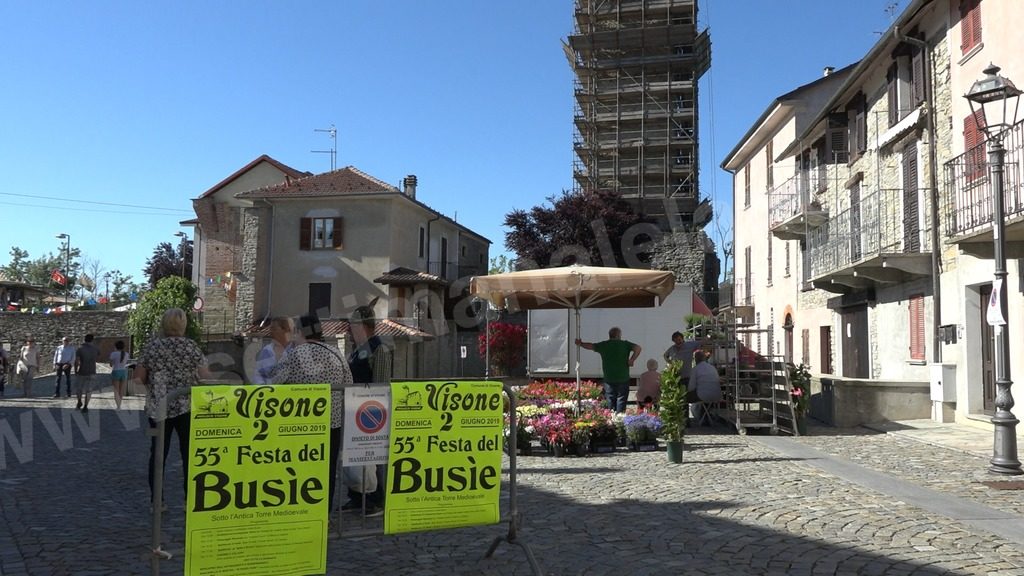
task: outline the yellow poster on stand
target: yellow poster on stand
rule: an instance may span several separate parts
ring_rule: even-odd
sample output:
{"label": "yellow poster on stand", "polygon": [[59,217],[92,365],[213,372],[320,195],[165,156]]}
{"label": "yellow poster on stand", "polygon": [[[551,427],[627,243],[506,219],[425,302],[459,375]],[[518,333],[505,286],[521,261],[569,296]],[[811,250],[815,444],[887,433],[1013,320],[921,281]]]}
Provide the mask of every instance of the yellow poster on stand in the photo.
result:
{"label": "yellow poster on stand", "polygon": [[384,526],[385,533],[389,534],[498,523],[500,517],[499,503],[501,480],[503,417],[503,388],[500,382],[481,381],[447,382],[392,382],[392,417]]}
{"label": "yellow poster on stand", "polygon": [[192,393],[186,520],[185,575],[190,576],[279,576],[325,574],[328,503],[330,402],[329,385],[298,384],[266,386],[197,386]]}

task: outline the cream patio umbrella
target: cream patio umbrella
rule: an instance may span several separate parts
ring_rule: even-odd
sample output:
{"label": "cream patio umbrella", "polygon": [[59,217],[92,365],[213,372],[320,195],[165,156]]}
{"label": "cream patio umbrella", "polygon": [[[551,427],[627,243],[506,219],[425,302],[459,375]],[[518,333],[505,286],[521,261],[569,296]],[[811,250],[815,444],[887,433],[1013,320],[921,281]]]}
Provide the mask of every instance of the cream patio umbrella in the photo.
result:
{"label": "cream patio umbrella", "polygon": [[[572,265],[567,267],[540,269],[473,277],[470,286],[470,293],[488,301],[497,308],[511,311],[566,308],[574,310],[577,338],[580,330],[580,311],[584,308],[635,308],[660,306],[674,288],[675,282],[672,272],[653,270]],[[577,388],[577,411],[581,408],[579,346],[577,346],[575,369]]]}

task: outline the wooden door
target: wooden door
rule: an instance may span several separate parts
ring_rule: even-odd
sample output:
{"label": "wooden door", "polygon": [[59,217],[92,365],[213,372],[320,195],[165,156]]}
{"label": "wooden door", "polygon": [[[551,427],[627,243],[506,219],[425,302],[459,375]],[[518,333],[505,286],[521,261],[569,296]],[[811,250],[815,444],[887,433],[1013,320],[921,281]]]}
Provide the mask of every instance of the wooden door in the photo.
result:
{"label": "wooden door", "polygon": [[869,351],[868,347],[869,341],[867,309],[865,305],[845,309],[842,313],[841,339],[842,349],[843,376],[853,378],[870,378],[869,361]]}
{"label": "wooden door", "polygon": [[992,292],[992,285],[981,286],[979,304],[981,328],[981,350],[983,381],[983,412],[994,415],[995,385],[994,338],[994,328],[988,324],[986,316]]}

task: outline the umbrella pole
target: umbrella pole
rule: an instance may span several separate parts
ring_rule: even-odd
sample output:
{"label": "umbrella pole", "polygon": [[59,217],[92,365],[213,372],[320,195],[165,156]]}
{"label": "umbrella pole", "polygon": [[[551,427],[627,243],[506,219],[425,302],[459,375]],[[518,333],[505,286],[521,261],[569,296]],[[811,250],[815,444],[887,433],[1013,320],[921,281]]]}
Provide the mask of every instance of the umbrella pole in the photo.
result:
{"label": "umbrella pole", "polygon": [[[581,400],[581,387],[580,364],[580,353],[581,347],[577,344],[576,349],[575,371],[576,379],[577,405],[577,417],[582,413]],[[577,306],[575,309],[575,318],[576,340],[581,340],[580,329],[580,310]]]}

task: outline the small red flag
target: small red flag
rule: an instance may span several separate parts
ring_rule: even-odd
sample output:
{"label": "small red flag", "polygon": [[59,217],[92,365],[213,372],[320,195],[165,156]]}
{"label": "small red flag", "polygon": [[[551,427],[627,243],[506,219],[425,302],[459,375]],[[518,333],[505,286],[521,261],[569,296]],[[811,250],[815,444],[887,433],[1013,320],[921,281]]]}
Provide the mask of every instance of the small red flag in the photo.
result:
{"label": "small red flag", "polygon": [[62,286],[66,285],[66,277],[58,269],[54,269],[51,274],[51,279]]}

